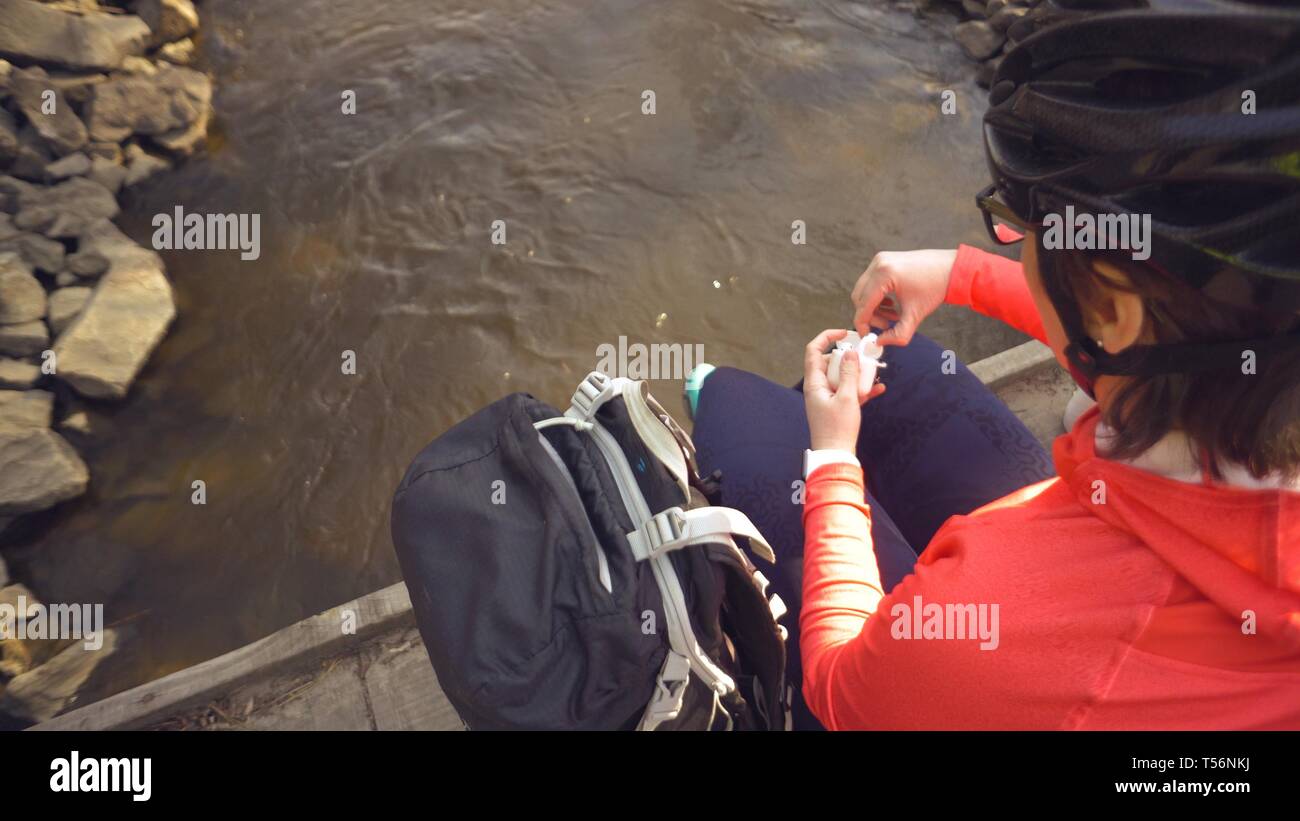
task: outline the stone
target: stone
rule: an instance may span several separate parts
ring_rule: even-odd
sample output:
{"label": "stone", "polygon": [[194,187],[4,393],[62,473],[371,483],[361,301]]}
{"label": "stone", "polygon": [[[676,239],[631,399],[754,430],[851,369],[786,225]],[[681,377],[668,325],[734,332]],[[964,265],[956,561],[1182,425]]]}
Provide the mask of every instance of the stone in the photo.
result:
{"label": "stone", "polygon": [[82,286],[55,289],[48,297],[48,320],[53,334],[57,337],[72,321],[81,311],[93,292],[93,288]]}
{"label": "stone", "polygon": [[89,481],[88,469],[75,450],[62,436],[47,428],[22,431],[0,430],[0,515],[23,514],[47,509],[84,493]]}
{"label": "stone", "polygon": [[196,46],[193,38],[187,38],[161,46],[157,53],[158,59],[177,65],[189,65],[196,57]]}
{"label": "stone", "polygon": [[1029,9],[1023,6],[1013,5],[1007,5],[991,16],[989,20],[990,25],[997,31],[1005,33],[1015,22],[1021,19],[1029,13]]}
{"label": "stone", "polygon": [[187,127],[153,137],[153,142],[172,153],[181,156],[188,156],[192,154],[202,145],[206,144],[207,132],[211,112],[210,108],[205,108],[201,113],[199,119]]}
{"label": "stone", "polygon": [[985,0],[962,0],[962,6],[967,15],[973,19],[984,20],[987,16]]}
{"label": "stone", "polygon": [[75,177],[48,188],[35,188],[21,197],[14,224],[24,230],[40,232],[51,238],[73,238],[78,236],[90,225],[101,219],[115,217],[120,209],[113,194],[101,185],[85,177]]}
{"label": "stone", "polygon": [[74,176],[83,176],[88,174],[92,167],[92,162],[89,156],[81,152],[77,152],[66,156],[61,159],[47,165],[45,171],[45,177],[48,182],[58,182]]}
{"label": "stone", "polygon": [[13,224],[11,214],[0,212],[0,242],[12,240],[25,234]]}
{"label": "stone", "polygon": [[69,415],[59,423],[59,427],[64,430],[69,431],[82,436],[88,436],[92,433],[92,428],[89,416],[85,411],[75,411]]}
{"label": "stone", "polygon": [[171,162],[165,158],[147,152],[139,146],[134,144],[127,147],[126,152],[126,172],[122,182],[123,187],[134,186],[171,167]]}
{"label": "stone", "polygon": [[955,31],[956,40],[969,58],[976,60],[984,60],[996,54],[1003,44],[1005,38],[1003,34],[993,29],[987,21],[979,20],[974,20],[957,24]]}
{"label": "stone", "polygon": [[0,354],[23,357],[39,353],[48,348],[49,336],[46,324],[39,319],[30,322],[12,325],[0,325]]}
{"label": "stone", "polygon": [[104,255],[89,251],[82,250],[71,254],[66,257],[65,267],[67,271],[81,278],[95,278],[100,276],[108,270],[109,260]]}
{"label": "stone", "polygon": [[128,169],[119,162],[112,161],[101,157],[96,157],[92,159],[88,178],[102,186],[111,193],[115,195],[120,191],[128,175]]}
{"label": "stone", "polygon": [[984,19],[991,19],[996,13],[1009,4],[1012,0],[988,0],[984,5]]}
{"label": "stone", "polygon": [[24,123],[19,129],[17,153],[8,170],[12,176],[37,182],[44,181],[44,169],[54,158],[46,143],[36,130],[28,123]]}
{"label": "stone", "polygon": [[199,25],[198,14],[191,0],[137,0],[131,8],[148,26],[152,33],[151,42],[156,45],[181,40],[197,32]]}
{"label": "stone", "polygon": [[19,150],[19,129],[16,119],[5,109],[0,107],[0,165],[6,165],[18,157]]}
{"label": "stone", "polygon": [[981,64],[977,72],[976,79],[977,84],[986,89],[990,87],[997,69],[1006,55],[999,54]]}
{"label": "stone", "polygon": [[42,390],[0,390],[0,434],[26,433],[31,430],[44,430],[50,428],[54,403],[54,397],[52,393]]}
{"label": "stone", "polygon": [[34,275],[29,265],[16,253],[10,251],[0,253],[0,326],[12,326],[44,318],[46,311],[46,297],[44,289]]}
{"label": "stone", "polygon": [[60,91],[66,99],[74,104],[74,109],[78,110],[89,98],[90,86],[107,80],[107,75],[101,72],[85,71],[70,71],[55,69],[48,73],[48,82],[50,86]]}
{"label": "stone", "polygon": [[40,379],[41,374],[39,366],[24,361],[0,357],[0,388],[16,390],[28,390]]}
{"label": "stone", "polygon": [[[14,102],[27,120],[36,130],[54,155],[64,156],[80,150],[87,143],[87,129],[59,88],[52,83],[43,68],[34,67],[26,70],[15,70],[9,83]],[[46,95],[53,91],[52,107],[47,104]]]}
{"label": "stone", "polygon": [[56,287],[67,287],[78,284],[81,280],[74,274],[67,271],[62,271],[55,275]]}
{"label": "stone", "polygon": [[19,232],[14,236],[0,241],[0,253],[9,252],[16,253],[32,268],[54,275],[64,267],[65,249],[62,243],[34,233]]}
{"label": "stone", "polygon": [[110,261],[110,266],[80,315],[60,336],[54,348],[58,364],[58,376],[85,397],[120,399],[126,395],[134,379],[164,335],[176,313],[171,286],[166,278],[161,258],[154,252],[141,247],[124,235],[109,220],[102,220],[81,238],[81,249],[103,255]]}
{"label": "stone", "polygon": [[110,70],[116,68],[126,56],[143,54],[151,36],[149,26],[137,16],[101,13],[72,15],[31,0],[0,0],[0,56],[25,64],[40,63],[76,69]]}
{"label": "stone", "polygon": [[[0,560],[0,589],[7,585],[10,579],[6,565],[2,557]],[[4,523],[0,521],[0,532],[3,532],[4,527]]]}
{"label": "stone", "polygon": [[210,81],[206,75],[188,68],[164,64],[153,77],[115,76],[93,88],[84,112],[90,135],[96,141],[123,141],[135,133],[153,137],[185,131],[201,121],[210,108],[212,90]]}
{"label": "stone", "polygon": [[36,186],[11,176],[0,176],[0,211],[14,215],[18,211],[20,201],[26,196],[33,194],[36,190]]}
{"label": "stone", "polygon": [[36,723],[49,720],[77,704],[78,693],[89,680],[97,667],[117,649],[117,632],[112,629],[104,629],[100,646],[96,649],[87,648],[85,639],[76,641],[49,660],[12,679],[0,699],[0,710],[21,720]]}
{"label": "stone", "polygon": [[149,59],[144,57],[129,57],[124,60],[122,65],[119,69],[119,73],[137,77],[151,77],[157,74],[158,68],[156,64]]}
{"label": "stone", "polygon": [[103,159],[119,165],[123,159],[123,153],[120,145],[115,142],[89,142],[86,147],[85,151],[92,160],[99,159]]}
{"label": "stone", "polygon": [[40,612],[41,601],[26,586],[19,584],[0,586],[0,641],[0,675],[11,678],[26,672],[54,654],[53,642],[39,639],[4,638],[10,634],[9,613],[11,607],[15,618],[20,613],[29,618]]}

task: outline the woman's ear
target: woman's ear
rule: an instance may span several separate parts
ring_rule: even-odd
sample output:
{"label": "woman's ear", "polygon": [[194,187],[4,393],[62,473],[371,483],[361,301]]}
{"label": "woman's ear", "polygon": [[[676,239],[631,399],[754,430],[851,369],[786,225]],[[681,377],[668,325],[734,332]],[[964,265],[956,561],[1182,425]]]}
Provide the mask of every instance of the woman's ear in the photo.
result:
{"label": "woman's ear", "polygon": [[1141,297],[1134,290],[1130,279],[1122,270],[1104,261],[1095,261],[1094,265],[1097,272],[1098,298],[1088,322],[1088,331],[1101,345],[1103,349],[1112,354],[1118,353],[1143,339],[1146,325],[1146,311]]}

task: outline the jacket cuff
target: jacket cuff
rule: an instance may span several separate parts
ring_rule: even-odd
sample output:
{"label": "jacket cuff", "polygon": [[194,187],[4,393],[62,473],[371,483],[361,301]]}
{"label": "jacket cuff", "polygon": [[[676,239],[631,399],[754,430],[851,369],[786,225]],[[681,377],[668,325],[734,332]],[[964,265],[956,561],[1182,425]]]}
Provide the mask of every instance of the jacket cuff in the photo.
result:
{"label": "jacket cuff", "polygon": [[944,300],[946,304],[969,307],[972,303],[971,291],[974,278],[980,266],[983,257],[987,252],[969,245],[961,244],[950,272],[948,287]]}

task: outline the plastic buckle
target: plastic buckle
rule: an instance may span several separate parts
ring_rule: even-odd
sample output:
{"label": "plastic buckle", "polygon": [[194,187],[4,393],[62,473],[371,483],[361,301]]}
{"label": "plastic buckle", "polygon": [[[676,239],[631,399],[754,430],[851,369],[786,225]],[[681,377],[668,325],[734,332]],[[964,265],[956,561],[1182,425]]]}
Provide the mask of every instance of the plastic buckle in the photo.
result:
{"label": "plastic buckle", "polygon": [[683,538],[687,522],[684,511],[679,507],[672,507],[652,516],[642,527],[628,534],[629,543],[635,558],[639,561],[653,558],[660,553],[664,545],[673,543]]}
{"label": "plastic buckle", "polygon": [[584,379],[575,391],[571,399],[570,416],[577,414],[581,419],[590,420],[595,413],[613,394],[613,379],[601,371],[592,371]]}
{"label": "plastic buckle", "polygon": [[675,719],[679,714],[683,704],[685,690],[689,683],[690,663],[686,657],[670,650],[656,680],[655,691],[647,707],[638,729],[648,731],[655,730],[661,723]]}

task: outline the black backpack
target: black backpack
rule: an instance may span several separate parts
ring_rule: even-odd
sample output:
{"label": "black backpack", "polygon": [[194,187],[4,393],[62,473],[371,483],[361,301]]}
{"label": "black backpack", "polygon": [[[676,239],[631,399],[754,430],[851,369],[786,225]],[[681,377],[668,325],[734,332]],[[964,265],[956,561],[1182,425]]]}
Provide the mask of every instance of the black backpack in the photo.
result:
{"label": "black backpack", "polygon": [[593,372],[584,380],[565,414],[527,394],[515,393],[495,402],[444,433],[418,454],[395,492],[391,522],[393,539],[418,626],[442,688],[469,728],[480,729],[787,729],[791,693],[784,682],[786,630],[776,622],[785,609],[734,537],[771,562],[771,549],[743,513],[714,505],[718,476],[700,479],[689,437],[648,393],[644,383]]}

